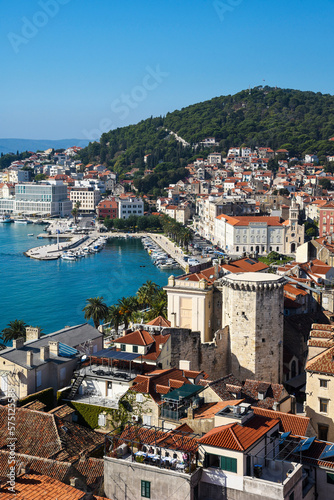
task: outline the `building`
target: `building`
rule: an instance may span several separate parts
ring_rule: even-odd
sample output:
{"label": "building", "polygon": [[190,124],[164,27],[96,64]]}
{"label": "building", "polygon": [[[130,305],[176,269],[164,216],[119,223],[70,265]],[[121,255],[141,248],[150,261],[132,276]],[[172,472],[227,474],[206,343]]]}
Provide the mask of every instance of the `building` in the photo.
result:
{"label": "building", "polygon": [[118,213],[118,202],[115,198],[101,200],[97,206],[97,211],[98,217],[106,218],[107,217],[111,219],[119,218]]}
{"label": "building", "polygon": [[283,379],[282,369],[283,363],[283,286],[285,281],[282,277],[267,273],[250,273],[231,274],[221,279],[222,293],[222,327],[229,326],[229,331],[232,372],[238,379],[243,380],[248,379],[263,380],[273,383],[281,383]]}
{"label": "building", "polygon": [[306,401],[305,406],[306,414],[311,420],[313,426],[317,433],[318,438],[325,441],[334,439],[334,415],[333,413],[334,403],[334,331],[332,325],[313,324],[308,343],[308,358],[305,369],[306,371]]}
{"label": "building", "polygon": [[119,205],[119,218],[128,219],[132,215],[140,216],[144,215],[144,202],[140,199],[135,197],[125,196],[125,195],[119,197],[118,201]]}
{"label": "building", "polygon": [[0,213],[8,213],[17,215],[62,216],[70,215],[72,208],[72,203],[67,197],[67,186],[59,181],[52,182],[15,184],[15,198],[0,199]]}
{"label": "building", "polygon": [[92,352],[96,352],[102,348],[103,334],[87,323],[65,329],[40,337],[40,328],[27,327],[27,340],[19,339],[13,342],[13,347],[8,347],[0,352],[1,372],[0,376],[1,388],[1,398],[6,398],[10,390],[14,391],[19,399],[37,391],[52,387],[55,393],[61,388],[69,385],[78,361],[87,348]]}
{"label": "building", "polygon": [[320,212],[319,223],[319,235],[320,237],[327,236],[332,236],[334,232],[334,202],[329,202],[324,205],[320,207],[319,212]]}
{"label": "building", "polygon": [[99,190],[92,187],[83,188],[79,187],[73,187],[70,191],[70,199],[74,207],[76,203],[80,203],[79,212],[82,213],[90,213],[95,211],[98,204],[101,199],[101,193]]}
{"label": "building", "polygon": [[260,216],[241,216],[233,217],[223,214],[216,217],[215,222],[215,243],[229,253],[239,255],[245,252],[262,254],[274,251],[281,253],[285,253],[285,227],[280,221],[280,217]]}
{"label": "building", "polygon": [[284,254],[294,254],[297,248],[304,243],[305,227],[303,224],[298,224],[299,213],[299,209],[297,205],[294,197],[293,197],[289,211],[289,219],[283,223],[285,226],[285,245]]}
{"label": "building", "polygon": [[[286,436],[280,434],[281,420],[275,415],[268,416],[255,413],[248,404],[241,403],[237,405],[224,406],[213,416],[214,428],[203,435],[195,434],[190,426],[185,424],[168,431],[161,427],[155,427],[129,424],[124,428],[118,429],[106,437],[105,472],[104,480],[106,496],[123,500],[135,500],[141,497],[157,500],[163,498],[177,500],[181,498],[205,500],[228,498],[237,498],[241,500],[254,500],[261,498],[265,500],[312,499],[315,491],[314,480],[315,474],[313,469],[308,476],[299,460],[302,454],[280,455],[279,444],[285,441]],[[291,442],[294,448],[305,446],[306,439],[298,438]],[[330,485],[322,490],[330,495]],[[125,488],[120,485],[131,485],[131,488]]]}

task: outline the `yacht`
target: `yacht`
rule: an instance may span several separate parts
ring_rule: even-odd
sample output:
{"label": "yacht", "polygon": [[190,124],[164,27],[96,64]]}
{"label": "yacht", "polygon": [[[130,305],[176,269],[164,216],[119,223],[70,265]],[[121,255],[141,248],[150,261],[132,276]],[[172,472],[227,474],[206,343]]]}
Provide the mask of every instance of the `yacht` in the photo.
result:
{"label": "yacht", "polygon": [[0,218],[0,223],[9,223],[13,222],[9,215],[1,215]]}
{"label": "yacht", "polygon": [[74,261],[77,259],[76,255],[74,253],[67,251],[66,251],[62,253],[61,257],[63,260]]}

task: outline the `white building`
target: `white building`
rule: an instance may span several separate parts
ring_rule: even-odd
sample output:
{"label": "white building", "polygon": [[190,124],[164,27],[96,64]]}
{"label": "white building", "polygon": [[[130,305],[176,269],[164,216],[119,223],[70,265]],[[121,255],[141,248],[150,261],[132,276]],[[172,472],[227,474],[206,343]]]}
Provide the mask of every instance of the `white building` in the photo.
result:
{"label": "white building", "polygon": [[244,216],[232,217],[222,214],[215,218],[215,243],[231,254],[240,255],[246,252],[262,254],[274,251],[284,254],[285,246],[285,227],[280,221],[279,217],[261,216]]}
{"label": "white building", "polygon": [[72,203],[67,197],[67,186],[57,180],[52,183],[51,182],[35,183],[24,183],[16,184],[15,189],[15,196],[10,198],[4,198],[0,199],[0,213],[5,213],[25,215],[36,215],[43,216],[47,215],[54,216],[65,216],[70,214],[72,209]]}
{"label": "white building", "polygon": [[127,219],[132,215],[140,216],[144,215],[144,203],[141,199],[137,198],[127,197],[129,198],[119,198],[119,218],[126,219]]}
{"label": "white building", "polygon": [[89,213],[95,211],[96,207],[101,199],[101,195],[100,191],[91,187],[73,187],[70,192],[70,199],[74,206],[78,202],[80,202],[80,206],[79,211],[82,213]]}

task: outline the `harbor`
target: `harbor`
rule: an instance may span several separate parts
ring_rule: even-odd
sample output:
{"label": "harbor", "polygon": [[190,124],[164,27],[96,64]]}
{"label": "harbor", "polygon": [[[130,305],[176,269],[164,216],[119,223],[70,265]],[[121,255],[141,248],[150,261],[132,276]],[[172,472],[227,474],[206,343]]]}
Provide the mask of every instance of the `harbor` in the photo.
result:
{"label": "harbor", "polygon": [[[160,286],[165,286],[171,273],[177,276],[184,273],[181,269],[169,270],[161,269],[154,265],[148,252],[144,249],[139,237],[130,234],[128,238],[124,233],[112,234],[101,251],[73,261],[60,258],[53,260],[37,260],[33,258],[27,258],[24,254],[30,247],[57,241],[40,240],[27,235],[35,232],[35,225],[5,224],[0,226],[0,271],[2,279],[2,315],[0,321],[0,329],[4,329],[11,320],[20,319],[31,325],[40,325],[45,334],[67,326],[86,322],[82,310],[86,303],[86,298],[102,296],[108,306],[114,304],[123,297],[135,294],[141,285],[150,280]],[[109,233],[93,233],[88,237],[105,235]],[[60,244],[69,242],[61,240]]]}

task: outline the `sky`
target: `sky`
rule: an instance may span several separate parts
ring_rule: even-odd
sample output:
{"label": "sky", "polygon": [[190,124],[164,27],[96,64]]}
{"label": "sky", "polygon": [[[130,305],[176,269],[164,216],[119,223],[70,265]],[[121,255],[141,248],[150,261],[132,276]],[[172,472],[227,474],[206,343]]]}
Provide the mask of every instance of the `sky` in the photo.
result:
{"label": "sky", "polygon": [[334,43],[334,2],[330,0],[283,0],[277,1],[257,0],[96,0],[2,0],[0,24],[0,138],[55,139],[73,138],[97,140],[104,131],[136,123],[150,116],[160,116],[177,109],[221,95],[233,94],[249,87],[267,85],[334,94],[334,68],[332,50]]}

